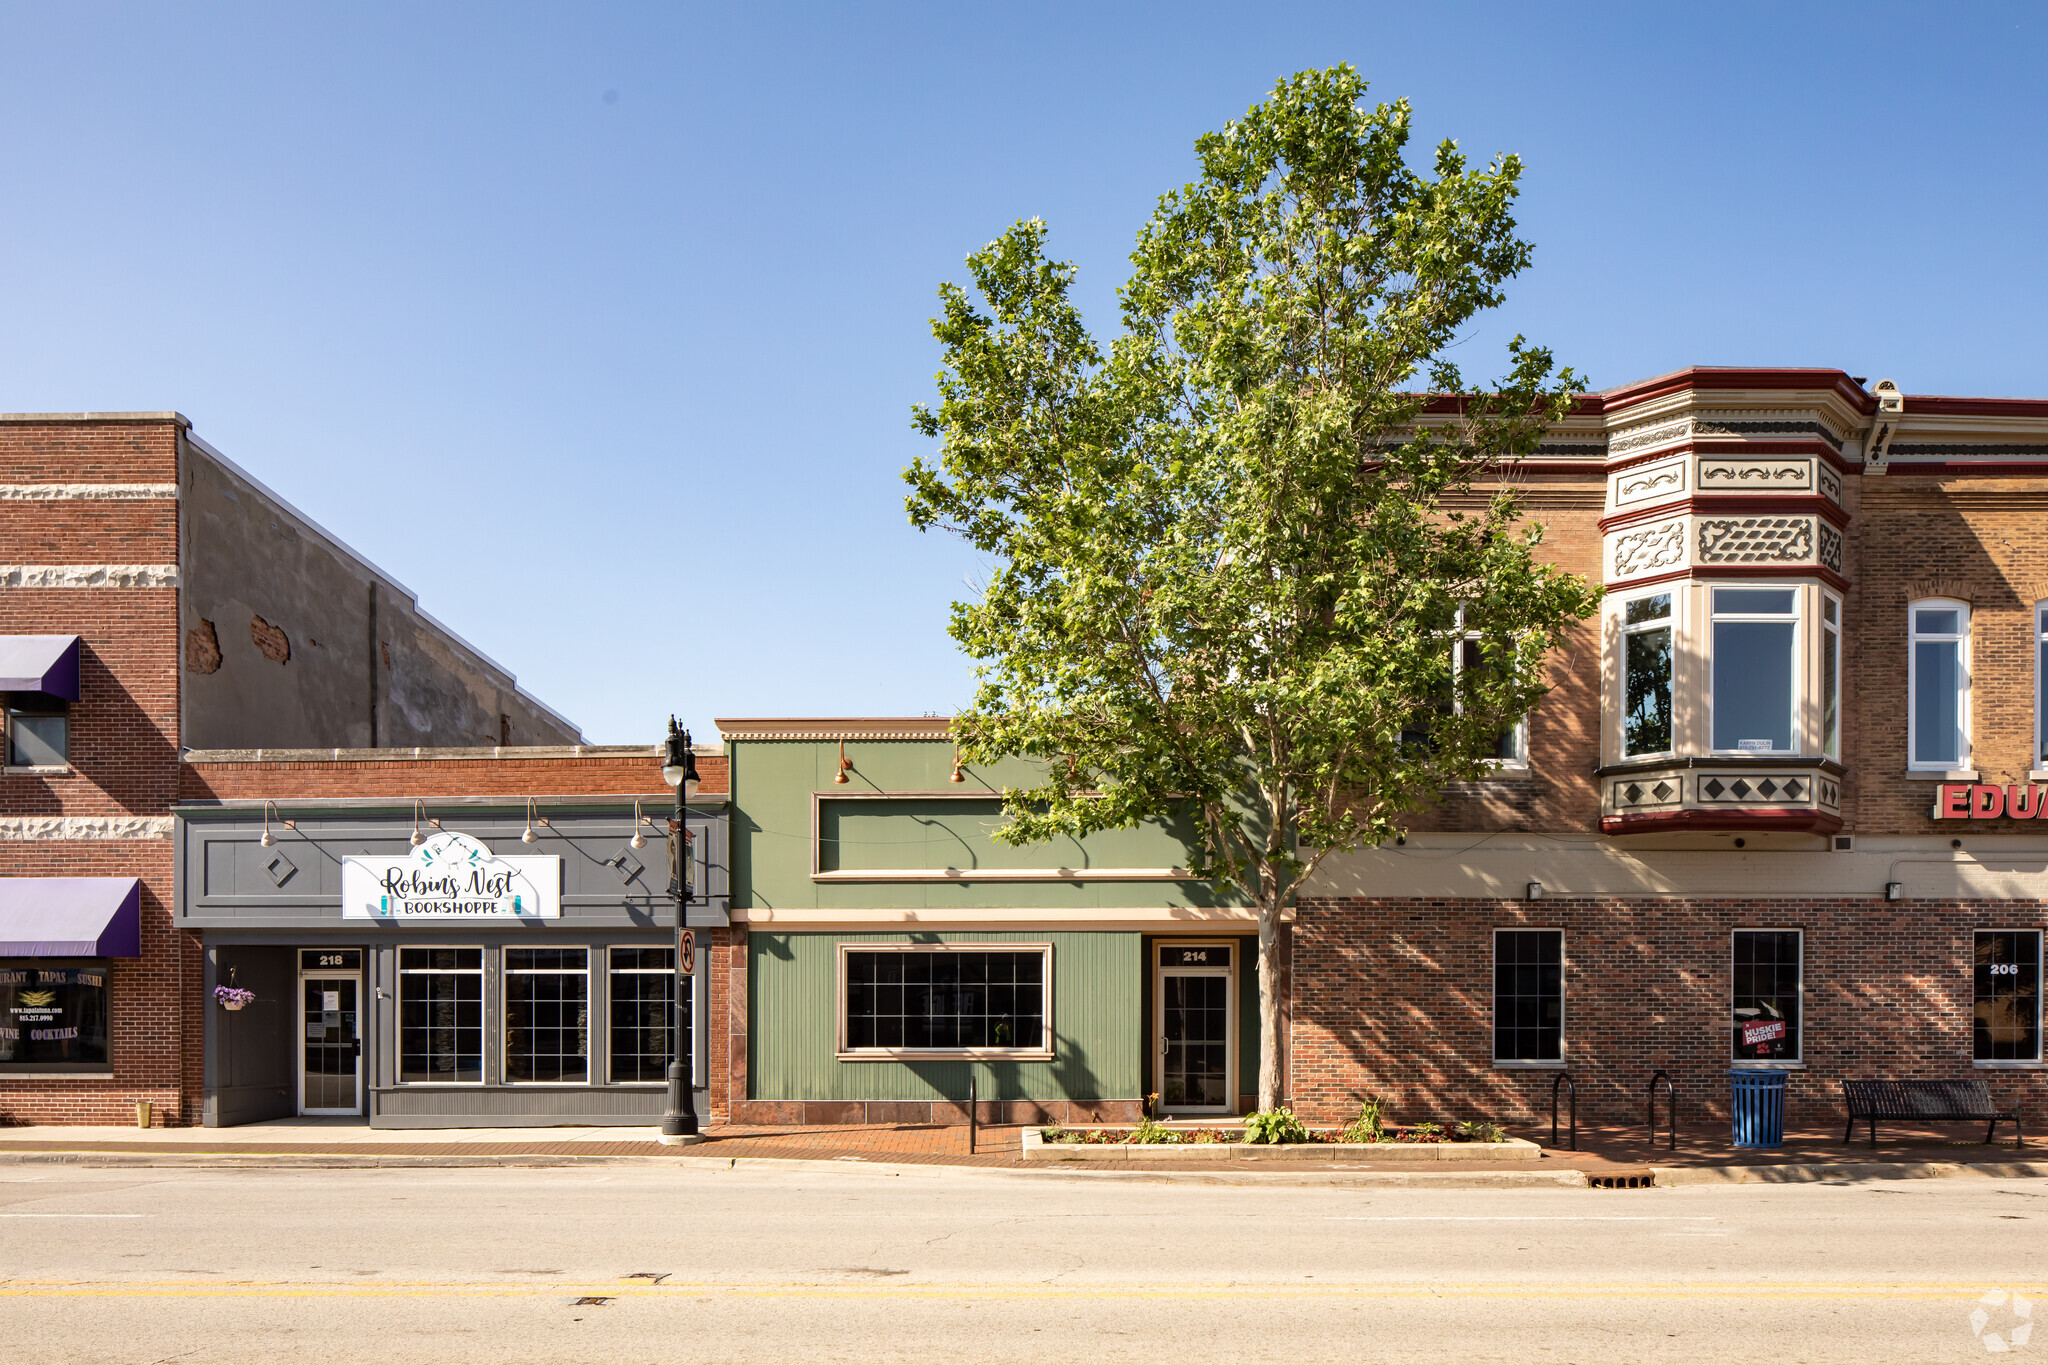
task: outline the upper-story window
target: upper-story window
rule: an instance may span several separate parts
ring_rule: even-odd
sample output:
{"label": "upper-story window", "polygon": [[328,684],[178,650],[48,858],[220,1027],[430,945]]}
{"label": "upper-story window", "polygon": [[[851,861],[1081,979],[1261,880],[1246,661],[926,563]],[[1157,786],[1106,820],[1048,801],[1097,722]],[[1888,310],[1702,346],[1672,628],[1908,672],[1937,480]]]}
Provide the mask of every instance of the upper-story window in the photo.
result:
{"label": "upper-story window", "polygon": [[1790,587],[1729,588],[1712,588],[1712,638],[1711,747],[1716,751],[1787,755],[1797,751],[1796,734],[1798,589]]}
{"label": "upper-story window", "polygon": [[1956,600],[1927,599],[1909,606],[1909,768],[1927,770],[1956,770],[1966,766],[1969,744],[1968,725],[1969,659],[1968,646],[1970,607]]}
{"label": "upper-story window", "polygon": [[1840,640],[1842,607],[1839,598],[1825,592],[1822,596],[1820,717],[1822,754],[1827,758],[1840,760],[1841,645]]}
{"label": "upper-story window", "polygon": [[1664,754],[1673,751],[1673,594],[1668,591],[1630,600],[1624,604],[1623,633],[1624,696],[1622,722],[1623,755],[1629,757]]}
{"label": "upper-story window", "polygon": [[[1454,681],[1453,694],[1462,710],[1465,676],[1469,674],[1478,675],[1498,665],[1487,660],[1480,632],[1465,630],[1465,608],[1461,606],[1457,614],[1459,641],[1453,664]],[[1493,757],[1497,765],[1505,767],[1526,766],[1526,720],[1521,720],[1503,731],[1495,740]]]}
{"label": "upper-story window", "polygon": [[11,767],[62,766],[68,763],[68,713],[65,701],[35,693],[17,694],[10,697],[7,709],[7,765]]}

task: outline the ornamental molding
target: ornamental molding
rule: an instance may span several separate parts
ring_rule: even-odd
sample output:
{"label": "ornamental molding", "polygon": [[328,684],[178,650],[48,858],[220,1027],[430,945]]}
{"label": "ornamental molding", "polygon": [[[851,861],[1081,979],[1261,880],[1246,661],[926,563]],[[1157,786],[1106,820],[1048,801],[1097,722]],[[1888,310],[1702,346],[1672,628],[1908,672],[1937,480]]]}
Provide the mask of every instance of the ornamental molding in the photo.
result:
{"label": "ornamental molding", "polygon": [[1822,522],[1818,527],[1818,552],[1817,561],[1821,566],[1838,574],[1842,573],[1843,536],[1841,532]]}
{"label": "ornamental molding", "polygon": [[734,740],[953,740],[952,717],[859,717],[853,718],[718,718],[713,721],[724,738]]}
{"label": "ornamental molding", "polygon": [[179,569],[177,565],[0,565],[0,588],[175,588],[179,586]]}
{"label": "ornamental molding", "polygon": [[168,839],[174,834],[174,818],[169,816],[0,816],[0,842],[121,841]]}
{"label": "ornamental molding", "polygon": [[1692,432],[1693,419],[1688,416],[1621,429],[1609,437],[1608,452],[1611,457],[1662,444],[1686,439]]}
{"label": "ornamental molding", "polygon": [[1714,488],[1747,489],[1751,490],[1806,489],[1810,487],[1813,466],[1811,460],[1799,459],[1780,460],[1704,459],[1700,460],[1698,479],[1702,493]]}
{"label": "ornamental molding", "polygon": [[1814,523],[1811,518],[1799,517],[1704,518],[1698,523],[1697,558],[1701,564],[1732,563],[1795,563],[1812,561],[1814,549]]}
{"label": "ornamental molding", "polygon": [[1633,577],[1684,564],[1685,556],[1685,520],[1677,519],[1620,535],[1614,541],[1611,564],[1615,578]]}
{"label": "ornamental molding", "polygon": [[2048,444],[1932,443],[1894,443],[1889,448],[1890,458],[1915,457],[2009,458],[2016,457],[2036,459],[2048,464]]}
{"label": "ornamental molding", "polygon": [[59,484],[0,484],[0,501],[142,501],[175,500],[179,497],[178,485],[174,483],[63,483]]}
{"label": "ornamental molding", "polygon": [[1614,504],[1618,507],[1650,500],[1654,498],[1679,495],[1685,492],[1687,463],[1683,457],[1650,465],[1633,468],[1615,476]]}
{"label": "ornamental molding", "polygon": [[1732,436],[1745,438],[1757,436],[1800,435],[1816,435],[1839,453],[1844,441],[1820,419],[1820,414],[1812,410],[1751,410],[1735,412],[1702,412],[1695,414],[1695,434],[1701,436]]}
{"label": "ornamental molding", "polygon": [[1824,462],[1819,462],[1816,468],[1816,481],[1818,489],[1823,495],[1828,497],[1838,505],[1842,505],[1842,486],[1840,476]]}

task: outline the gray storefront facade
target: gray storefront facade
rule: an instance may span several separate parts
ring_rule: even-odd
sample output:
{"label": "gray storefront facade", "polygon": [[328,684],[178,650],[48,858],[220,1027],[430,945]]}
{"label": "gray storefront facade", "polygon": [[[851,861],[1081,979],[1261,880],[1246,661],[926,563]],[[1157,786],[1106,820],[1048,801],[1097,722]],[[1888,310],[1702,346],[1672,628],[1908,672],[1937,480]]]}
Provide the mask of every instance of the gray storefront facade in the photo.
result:
{"label": "gray storefront facade", "polygon": [[[177,810],[175,925],[198,935],[204,959],[203,1123],[219,1127],[297,1115],[355,1116],[375,1129],[656,1124],[662,1112],[676,937],[668,824],[672,803],[649,797],[562,797],[532,803],[497,796],[400,803],[378,798],[186,805]],[[707,796],[689,812],[694,984],[704,983],[706,930],[728,924],[728,827],[722,796]],[[706,1117],[705,990],[687,989],[698,1116]]]}

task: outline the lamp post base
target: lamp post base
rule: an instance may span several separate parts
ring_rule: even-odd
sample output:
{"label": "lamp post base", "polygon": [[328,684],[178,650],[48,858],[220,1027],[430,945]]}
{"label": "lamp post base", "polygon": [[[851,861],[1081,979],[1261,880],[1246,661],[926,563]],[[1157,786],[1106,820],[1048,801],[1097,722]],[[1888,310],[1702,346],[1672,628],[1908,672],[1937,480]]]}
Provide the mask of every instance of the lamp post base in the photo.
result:
{"label": "lamp post base", "polygon": [[659,1142],[663,1145],[671,1146],[692,1145],[701,1143],[706,1140],[703,1134],[664,1134],[659,1135]]}

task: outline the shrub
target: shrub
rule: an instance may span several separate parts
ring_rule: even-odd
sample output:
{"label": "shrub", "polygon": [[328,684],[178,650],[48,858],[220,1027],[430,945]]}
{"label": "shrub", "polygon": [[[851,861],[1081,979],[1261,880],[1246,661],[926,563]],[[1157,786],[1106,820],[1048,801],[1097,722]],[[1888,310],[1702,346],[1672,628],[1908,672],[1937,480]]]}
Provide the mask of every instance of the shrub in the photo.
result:
{"label": "shrub", "polygon": [[1249,1144],[1275,1144],[1304,1143],[1310,1141],[1308,1132],[1290,1110],[1282,1108],[1274,1110],[1256,1112],[1245,1117],[1245,1134],[1242,1142]]}
{"label": "shrub", "polygon": [[1343,1131],[1340,1140],[1347,1143],[1377,1143],[1390,1140],[1385,1133],[1382,1106],[1377,1097],[1368,1096],[1362,1101],[1360,1113]]}
{"label": "shrub", "polygon": [[1490,1121],[1478,1120],[1463,1120],[1456,1125],[1455,1136],[1458,1141],[1473,1142],[1497,1143],[1505,1140],[1505,1132],[1499,1125]]}

